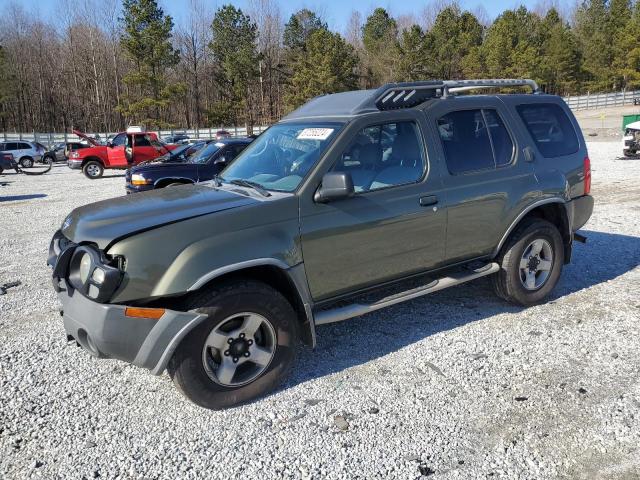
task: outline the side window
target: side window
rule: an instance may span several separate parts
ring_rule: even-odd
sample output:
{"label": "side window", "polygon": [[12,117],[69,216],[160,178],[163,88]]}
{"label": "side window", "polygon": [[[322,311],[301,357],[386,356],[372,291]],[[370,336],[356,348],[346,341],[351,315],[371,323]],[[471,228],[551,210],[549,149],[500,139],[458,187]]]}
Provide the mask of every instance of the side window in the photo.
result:
{"label": "side window", "polygon": [[513,141],[502,120],[495,110],[483,110],[485,119],[487,124],[494,152],[496,167],[507,165],[512,162],[514,150]]}
{"label": "side window", "polygon": [[481,110],[466,110],[451,112],[436,121],[444,152],[448,169],[451,174],[458,174],[471,171],[495,168],[494,158],[487,128]]}
{"label": "side window", "polygon": [[151,144],[150,140],[147,135],[135,135],[135,146],[138,147],[146,147],[151,146]]}
{"label": "side window", "polygon": [[548,103],[541,103],[539,104],[523,104],[516,107],[519,114],[542,155],[547,158],[569,155],[578,151],[579,147],[578,139],[574,128],[570,120],[567,115],[559,105]]}
{"label": "side window", "polygon": [[18,143],[12,142],[8,143],[7,144],[7,150],[12,151],[18,150]]}
{"label": "side window", "polygon": [[349,172],[353,180],[356,192],[366,192],[399,185],[414,183],[420,180],[425,170],[426,164],[423,147],[420,138],[417,125],[413,122],[399,122],[366,127],[357,133],[332,170]]}
{"label": "side window", "polygon": [[239,145],[234,145],[229,148],[227,152],[225,152],[225,158],[229,161],[234,159],[238,156],[240,152],[242,152],[246,146],[241,144]]}
{"label": "side window", "polygon": [[23,150],[27,150],[32,149],[32,146],[26,143],[19,143],[18,145],[18,149]]}
{"label": "side window", "polygon": [[121,146],[125,145],[126,139],[126,134],[122,133],[124,134],[119,134],[114,137],[112,141],[112,144],[115,148],[117,146]]}

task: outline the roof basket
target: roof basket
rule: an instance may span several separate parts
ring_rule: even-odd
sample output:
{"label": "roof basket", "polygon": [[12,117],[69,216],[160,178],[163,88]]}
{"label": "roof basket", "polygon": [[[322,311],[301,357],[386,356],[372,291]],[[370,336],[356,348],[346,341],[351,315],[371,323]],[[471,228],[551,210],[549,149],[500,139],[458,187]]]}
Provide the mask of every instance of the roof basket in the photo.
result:
{"label": "roof basket", "polygon": [[409,108],[416,106],[432,98],[438,97],[447,98],[450,94],[465,91],[486,88],[530,87],[533,93],[541,93],[536,81],[529,79],[481,79],[479,80],[458,80],[430,81],[387,84],[377,89],[374,95],[374,102],[377,109],[382,110]]}

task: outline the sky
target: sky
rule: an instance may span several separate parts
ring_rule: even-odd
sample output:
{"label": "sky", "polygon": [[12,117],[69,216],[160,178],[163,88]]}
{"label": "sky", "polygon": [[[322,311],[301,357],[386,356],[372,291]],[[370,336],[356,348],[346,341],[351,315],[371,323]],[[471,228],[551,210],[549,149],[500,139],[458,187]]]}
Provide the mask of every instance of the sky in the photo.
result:
{"label": "sky", "polygon": [[[382,7],[386,9],[394,16],[412,14],[419,18],[423,9],[430,2],[426,0],[322,0],[278,0],[285,21],[294,12],[305,7],[320,12],[331,29],[343,32],[352,10],[357,10],[361,12],[364,19],[375,7]],[[505,9],[514,8],[522,4],[533,9],[538,3],[547,4],[550,0],[494,0],[490,1],[468,0],[459,0],[460,6],[471,11],[482,6],[492,20]],[[42,18],[50,20],[55,14],[61,4],[60,0],[0,0],[0,9],[12,3],[22,4],[28,12],[36,12]],[[176,24],[180,23],[185,17],[185,10],[188,4],[188,0],[158,0],[167,13],[172,15]],[[230,3],[246,11],[251,0],[202,0],[214,10],[223,4]],[[574,2],[570,0],[551,1],[563,7]]]}

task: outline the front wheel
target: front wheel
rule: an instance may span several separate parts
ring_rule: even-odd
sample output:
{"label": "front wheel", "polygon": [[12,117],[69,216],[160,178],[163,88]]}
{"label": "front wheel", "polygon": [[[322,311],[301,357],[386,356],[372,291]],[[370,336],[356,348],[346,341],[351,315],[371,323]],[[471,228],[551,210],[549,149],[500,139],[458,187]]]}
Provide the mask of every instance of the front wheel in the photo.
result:
{"label": "front wheel", "polygon": [[32,158],[30,157],[24,157],[19,160],[19,162],[20,166],[24,168],[31,168],[34,164],[34,162]]}
{"label": "front wheel", "polygon": [[208,314],[208,318],[186,335],[178,347],[168,366],[168,371],[175,384],[187,398],[202,407],[217,410],[242,404],[264,395],[279,386],[288,375],[294,360],[299,337],[296,313],[289,302],[276,290],[263,283],[251,281],[237,281],[205,293],[193,300],[192,305],[197,311]]}
{"label": "front wheel", "polygon": [[104,170],[104,168],[100,162],[92,160],[86,163],[83,168],[83,172],[87,178],[92,179],[96,179],[102,177]]}
{"label": "front wheel", "polygon": [[541,219],[528,220],[514,232],[498,256],[497,261],[501,268],[493,277],[493,286],[497,295],[511,302],[525,306],[534,305],[544,300],[554,288],[560,276],[564,262],[564,246],[562,238],[556,226],[548,221]]}

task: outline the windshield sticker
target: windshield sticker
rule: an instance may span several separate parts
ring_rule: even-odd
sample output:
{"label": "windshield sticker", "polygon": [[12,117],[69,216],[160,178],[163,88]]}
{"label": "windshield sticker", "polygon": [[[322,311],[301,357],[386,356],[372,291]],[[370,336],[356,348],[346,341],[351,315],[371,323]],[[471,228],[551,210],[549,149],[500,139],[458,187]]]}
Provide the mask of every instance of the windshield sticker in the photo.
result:
{"label": "windshield sticker", "polygon": [[300,132],[296,138],[300,140],[308,139],[309,140],[325,140],[333,133],[334,129],[330,128],[305,128]]}

